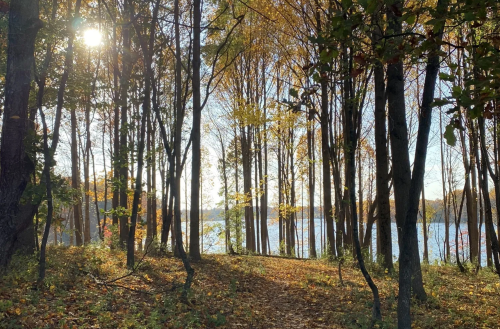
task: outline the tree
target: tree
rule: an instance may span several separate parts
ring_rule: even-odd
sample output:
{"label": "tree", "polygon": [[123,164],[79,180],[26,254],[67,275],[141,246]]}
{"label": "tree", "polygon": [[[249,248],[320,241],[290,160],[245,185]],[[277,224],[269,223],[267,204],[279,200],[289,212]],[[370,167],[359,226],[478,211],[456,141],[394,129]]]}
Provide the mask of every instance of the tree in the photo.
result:
{"label": "tree", "polygon": [[[416,225],[419,205],[419,200],[422,190],[425,165],[434,98],[435,87],[440,67],[440,44],[444,28],[444,24],[438,25],[435,41],[430,47],[425,71],[426,73],[421,106],[414,165],[411,176],[411,180],[407,203],[407,210],[405,218],[400,255],[399,289],[398,308],[398,328],[411,328],[410,302],[411,288],[418,299],[425,299],[426,295],[422,285],[418,251],[418,245]],[[447,0],[439,0],[437,4],[437,17],[442,18],[447,10]],[[395,176],[395,180],[401,178]]]}
{"label": "tree", "polygon": [[27,150],[26,139],[29,135],[28,107],[30,87],[33,76],[32,72],[34,61],[34,45],[36,36],[43,23],[39,20],[39,12],[38,1],[30,0],[21,0],[10,3],[7,60],[7,69],[5,89],[5,96],[2,131],[2,140],[0,154],[0,268],[5,268],[11,259],[14,244],[20,232],[29,225],[29,221],[19,219],[19,203],[34,169],[33,162],[29,157],[29,150]]}

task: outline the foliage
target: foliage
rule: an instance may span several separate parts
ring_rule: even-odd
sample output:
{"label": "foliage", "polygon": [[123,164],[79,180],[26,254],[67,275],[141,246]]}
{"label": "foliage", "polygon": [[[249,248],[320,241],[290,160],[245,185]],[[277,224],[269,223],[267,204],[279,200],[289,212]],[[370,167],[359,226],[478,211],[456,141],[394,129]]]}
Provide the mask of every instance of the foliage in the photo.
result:
{"label": "foliage", "polygon": [[[311,260],[307,261],[273,257],[206,255],[203,261],[194,265],[197,275],[187,304],[180,301],[180,288],[184,274],[180,260],[173,258],[146,257],[135,273],[115,282],[110,280],[129,274],[124,268],[125,256],[123,252],[97,246],[83,248],[50,247],[48,260],[47,277],[44,286],[34,290],[32,284],[36,278],[36,264],[33,259],[14,257],[11,274],[0,279],[0,328],[35,327],[88,328],[98,326],[102,328],[235,328],[252,326],[258,328],[286,327],[301,328],[365,328],[370,322],[367,311],[371,306],[371,295],[368,287],[355,266],[348,262],[342,267],[344,286],[338,280],[337,264]],[[414,328],[449,328],[494,327],[500,314],[496,302],[500,289],[500,285],[491,272],[483,271],[476,276],[461,274],[453,267],[424,265],[423,270],[425,283],[430,296],[427,302],[414,305]],[[374,326],[380,328],[396,328],[397,275],[376,271],[373,276],[380,288],[384,320]]]}

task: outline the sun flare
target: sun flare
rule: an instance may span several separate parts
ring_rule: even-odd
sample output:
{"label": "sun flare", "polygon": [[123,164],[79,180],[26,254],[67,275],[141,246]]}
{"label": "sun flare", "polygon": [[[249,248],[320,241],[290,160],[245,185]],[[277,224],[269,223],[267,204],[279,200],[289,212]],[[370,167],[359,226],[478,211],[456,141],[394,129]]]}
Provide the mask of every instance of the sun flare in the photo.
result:
{"label": "sun flare", "polygon": [[89,29],[84,32],[84,41],[86,45],[90,47],[94,47],[100,45],[101,41],[101,34],[98,30],[94,29]]}

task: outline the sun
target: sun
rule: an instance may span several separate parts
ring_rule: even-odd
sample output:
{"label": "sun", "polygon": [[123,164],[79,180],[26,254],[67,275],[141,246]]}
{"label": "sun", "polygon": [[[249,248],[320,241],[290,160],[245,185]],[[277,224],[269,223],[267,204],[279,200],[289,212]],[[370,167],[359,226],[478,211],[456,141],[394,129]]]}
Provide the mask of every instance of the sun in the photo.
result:
{"label": "sun", "polygon": [[101,44],[101,33],[96,29],[89,29],[84,32],[84,41],[87,46],[91,47],[95,47]]}

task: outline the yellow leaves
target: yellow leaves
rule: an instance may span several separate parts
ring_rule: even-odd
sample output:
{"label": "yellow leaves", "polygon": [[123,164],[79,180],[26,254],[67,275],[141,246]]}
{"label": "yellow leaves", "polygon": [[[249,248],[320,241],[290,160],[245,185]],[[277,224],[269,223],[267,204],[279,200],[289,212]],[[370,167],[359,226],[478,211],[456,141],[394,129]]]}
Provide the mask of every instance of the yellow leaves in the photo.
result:
{"label": "yellow leaves", "polygon": [[20,308],[16,308],[14,312],[15,314],[19,316],[19,314],[20,316],[22,312]]}

